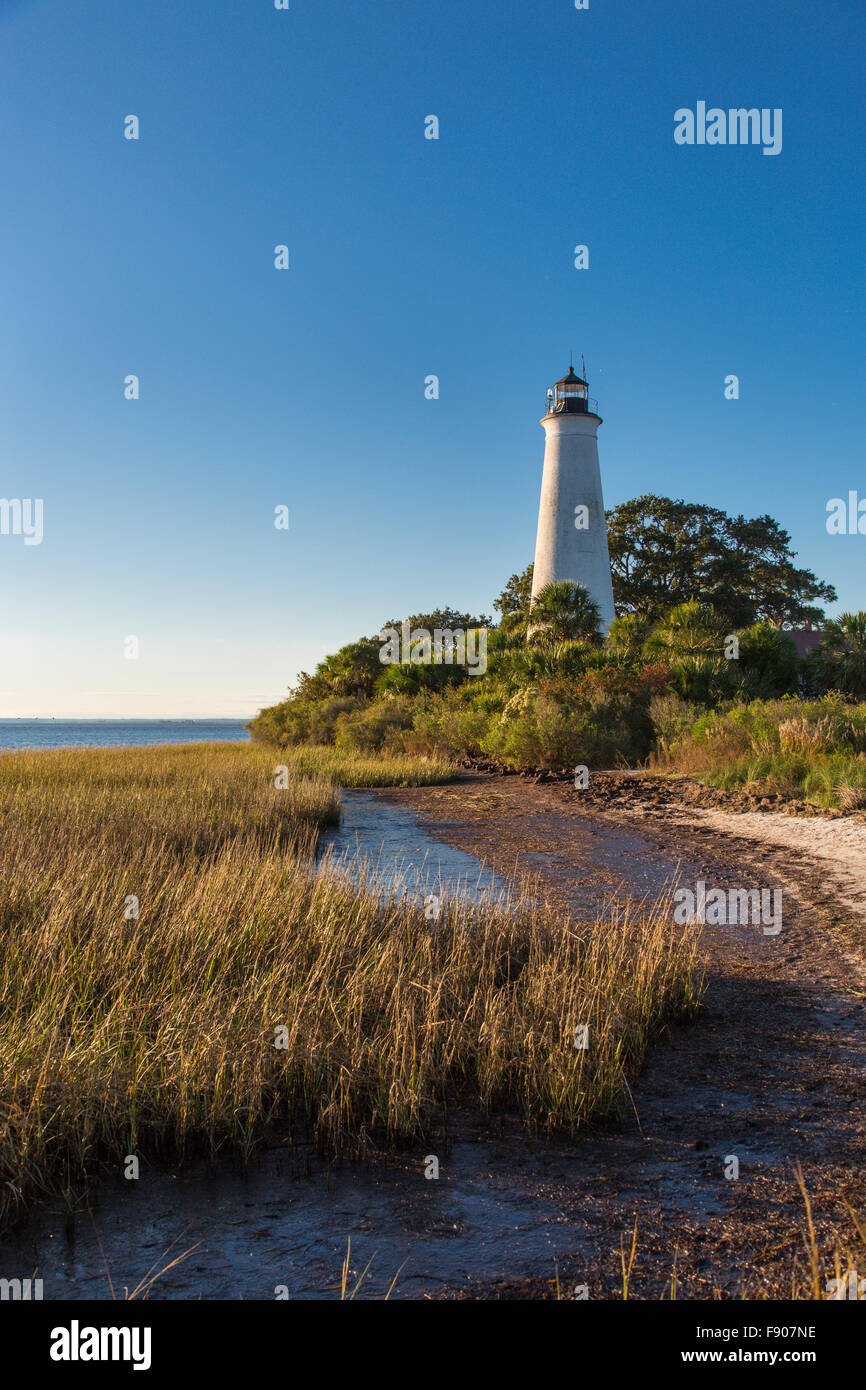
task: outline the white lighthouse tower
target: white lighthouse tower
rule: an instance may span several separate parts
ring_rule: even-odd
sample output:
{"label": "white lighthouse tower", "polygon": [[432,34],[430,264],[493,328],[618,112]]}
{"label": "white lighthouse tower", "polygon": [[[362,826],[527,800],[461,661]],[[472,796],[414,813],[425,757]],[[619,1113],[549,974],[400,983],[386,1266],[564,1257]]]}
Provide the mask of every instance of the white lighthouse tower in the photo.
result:
{"label": "white lighthouse tower", "polygon": [[602,421],[588,395],[588,383],[570,368],[568,374],[548,392],[548,411],[541,421],[546,437],[531,601],[550,582],[565,580],[584,585],[600,608],[602,631],[606,633],[615,616],[611,575],[597,445],[597,430]]}

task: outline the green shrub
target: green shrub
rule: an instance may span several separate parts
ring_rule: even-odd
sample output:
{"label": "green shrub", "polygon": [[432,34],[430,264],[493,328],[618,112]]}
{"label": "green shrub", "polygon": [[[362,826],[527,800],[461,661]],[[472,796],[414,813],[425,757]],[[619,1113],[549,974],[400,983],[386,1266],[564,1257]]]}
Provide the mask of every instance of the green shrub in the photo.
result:
{"label": "green shrub", "polygon": [[866,705],[848,703],[835,694],[822,700],[807,700],[794,697],[729,705],[725,709],[701,712],[690,724],[687,711],[672,706],[658,709],[656,767],[702,778],[710,784],[729,789],[747,787],[767,793],[775,792],[853,811],[866,803]]}
{"label": "green shrub", "polygon": [[317,700],[301,699],[295,697],[262,711],[248,726],[254,741],[273,743],[283,747],[306,744],[333,745],[340,718],[362,707],[362,700],[350,697],[334,697]]}
{"label": "green shrub", "polygon": [[436,754],[441,756],[480,755],[490,722],[491,715],[477,703],[450,694],[432,697],[423,707],[417,708],[411,733],[404,735],[403,743],[408,752]]}
{"label": "green shrub", "polygon": [[602,766],[634,760],[636,746],[643,743],[635,734],[635,728],[622,718],[611,718],[609,712],[587,708],[576,710],[557,703],[545,695],[527,691],[524,708],[507,708],[499,720],[492,723],[482,743],[482,751],[515,768],[559,769],[576,765]]}
{"label": "green shrub", "polygon": [[398,751],[401,747],[401,735],[406,730],[411,729],[416,706],[412,700],[404,695],[371,703],[341,715],[337,723],[335,743],[339,750],[356,750],[361,752]]}
{"label": "green shrub", "polygon": [[681,698],[675,691],[670,690],[663,694],[655,696],[651,699],[649,709],[657,745],[669,747],[685,737],[691,730],[701,714],[700,707]]}

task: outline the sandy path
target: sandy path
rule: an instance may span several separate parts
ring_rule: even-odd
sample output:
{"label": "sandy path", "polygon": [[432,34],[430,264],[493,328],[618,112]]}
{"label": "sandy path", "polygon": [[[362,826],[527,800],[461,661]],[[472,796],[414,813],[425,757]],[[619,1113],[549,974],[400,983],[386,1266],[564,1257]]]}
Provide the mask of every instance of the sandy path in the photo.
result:
{"label": "sandy path", "polygon": [[845,900],[852,908],[866,913],[866,825],[845,819],[831,820],[815,817],[792,817],[776,813],[759,813],[751,812],[736,814],[690,807],[685,819],[691,823],[710,827],[729,837],[745,838],[762,844],[782,847],[821,862],[844,891]]}

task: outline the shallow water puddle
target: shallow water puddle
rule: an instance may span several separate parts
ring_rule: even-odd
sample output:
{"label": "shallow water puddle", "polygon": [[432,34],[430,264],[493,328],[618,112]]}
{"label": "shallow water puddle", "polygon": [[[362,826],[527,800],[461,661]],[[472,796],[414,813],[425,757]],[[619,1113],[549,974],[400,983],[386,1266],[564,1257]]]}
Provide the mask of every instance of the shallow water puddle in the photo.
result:
{"label": "shallow water puddle", "polygon": [[511,1278],[517,1273],[553,1278],[558,1246],[574,1251],[574,1232],[567,1241],[550,1208],[515,1178],[513,1162],[503,1167],[495,1144],[461,1143],[443,1160],[439,1180],[424,1179],[424,1154],[406,1156],[387,1166],[348,1165],[313,1177],[296,1177],[291,1162],[276,1150],[265,1154],[242,1176],[224,1166],[191,1165],[178,1174],[144,1171],[133,1192],[105,1183],[101,1202],[67,1229],[62,1216],[42,1215],[4,1243],[3,1270],[39,1271],[46,1299],[110,1299],[109,1273],[117,1297],[122,1298],[147,1276],[194,1246],[189,1255],[155,1282],[149,1295],[153,1299],[274,1299],[282,1286],[290,1299],[339,1298],[341,1269],[351,1240],[349,1293],[369,1264],[356,1297],[383,1298],[397,1275],[393,1297],[418,1297],[441,1288]]}
{"label": "shallow water puddle", "polygon": [[431,895],[459,897],[477,903],[507,899],[507,888],[503,880],[473,855],[439,841],[420,824],[411,810],[379,800],[373,792],[349,790],[341,792],[341,820],[339,825],[324,832],[319,843],[317,861],[335,865],[355,881],[363,880],[388,896],[405,894],[423,901]]}

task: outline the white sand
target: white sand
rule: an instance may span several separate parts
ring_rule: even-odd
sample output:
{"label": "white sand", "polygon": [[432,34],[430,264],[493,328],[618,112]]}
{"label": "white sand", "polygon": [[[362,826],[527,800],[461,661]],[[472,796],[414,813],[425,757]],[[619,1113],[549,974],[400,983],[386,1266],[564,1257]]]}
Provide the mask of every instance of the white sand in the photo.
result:
{"label": "white sand", "polygon": [[793,817],[771,812],[766,813],[748,812],[740,814],[689,807],[685,814],[688,820],[716,828],[721,832],[797,851],[826,866],[829,879],[838,883],[846,901],[860,911],[866,911],[866,824],[846,818]]}

